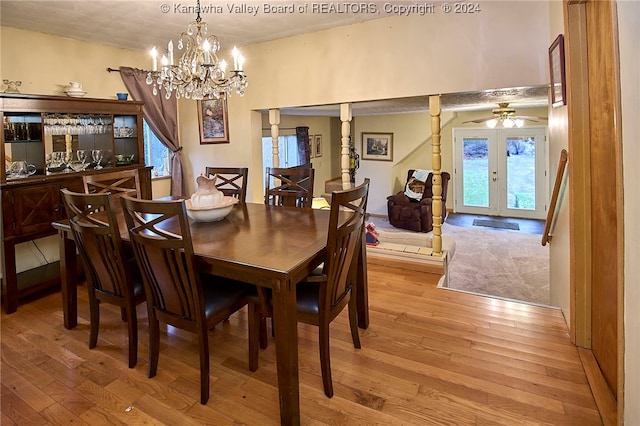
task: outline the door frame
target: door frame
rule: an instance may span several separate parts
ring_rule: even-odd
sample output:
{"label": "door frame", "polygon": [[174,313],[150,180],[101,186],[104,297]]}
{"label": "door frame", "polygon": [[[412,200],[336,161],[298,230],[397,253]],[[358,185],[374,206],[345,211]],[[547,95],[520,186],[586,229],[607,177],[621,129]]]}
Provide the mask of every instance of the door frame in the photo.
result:
{"label": "door frame", "polygon": [[[611,394],[602,389],[605,378],[592,351],[582,351],[583,363],[588,362],[594,368],[584,368],[605,424],[612,423],[622,424],[624,412],[624,280],[624,225],[622,165],[622,134],[620,120],[615,118],[621,116],[620,79],[616,5],[614,1],[571,0],[564,2],[565,30],[568,49],[566,55],[568,123],[567,130],[570,159],[569,164],[570,232],[570,334],[576,345],[590,349],[593,335],[592,322],[592,294],[595,278],[592,261],[601,263],[603,259],[591,259],[596,245],[594,240],[600,227],[595,216],[600,208],[609,208],[613,219],[607,227],[609,234],[617,238],[612,247],[607,248],[612,251],[616,272],[609,279],[612,296],[617,300],[615,332],[617,355],[617,391],[612,402]],[[614,151],[613,162],[591,161],[599,148]],[[608,108],[604,108],[605,113],[592,113],[590,105],[598,101],[607,101]],[[605,168],[610,178],[604,186],[592,182]],[[607,79],[603,79],[602,65],[608,67]],[[602,129],[606,130],[606,138],[602,137]]]}
{"label": "door frame", "polygon": [[[544,219],[546,214],[548,189],[548,167],[547,126],[527,126],[529,127],[506,129],[472,128],[454,128],[452,132],[453,142],[453,150],[454,172],[456,176],[454,188],[454,211],[463,213],[534,219]],[[536,139],[536,179],[535,190],[536,210],[521,210],[508,207],[507,180],[507,163],[499,153],[506,152],[507,137],[527,136],[535,133]],[[464,206],[464,184],[462,158],[462,138],[476,136],[487,139],[490,146],[494,145],[496,149],[490,149],[488,153],[489,169],[494,169],[494,183],[489,182],[489,207],[482,207]]]}

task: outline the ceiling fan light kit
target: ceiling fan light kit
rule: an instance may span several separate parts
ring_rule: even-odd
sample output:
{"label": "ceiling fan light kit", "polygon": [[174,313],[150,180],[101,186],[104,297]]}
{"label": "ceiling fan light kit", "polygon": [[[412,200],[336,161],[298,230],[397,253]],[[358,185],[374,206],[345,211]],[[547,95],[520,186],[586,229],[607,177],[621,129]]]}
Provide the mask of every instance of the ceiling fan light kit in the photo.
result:
{"label": "ceiling fan light kit", "polygon": [[517,116],[514,108],[509,107],[509,103],[499,103],[499,107],[492,110],[493,117],[477,119],[464,122],[463,124],[470,123],[485,123],[488,128],[496,128],[498,124],[505,128],[511,128],[515,127],[520,128],[524,126],[526,120],[534,122],[538,122],[541,120],[546,120],[546,117],[528,116]]}

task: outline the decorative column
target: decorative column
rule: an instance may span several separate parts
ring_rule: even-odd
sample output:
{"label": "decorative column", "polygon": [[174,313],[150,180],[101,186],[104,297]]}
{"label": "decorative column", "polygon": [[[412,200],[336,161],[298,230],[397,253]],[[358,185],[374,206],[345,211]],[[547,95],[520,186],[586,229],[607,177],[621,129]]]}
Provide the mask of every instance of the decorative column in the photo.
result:
{"label": "decorative column", "polygon": [[280,167],[279,162],[279,152],[278,141],[279,135],[280,113],[280,109],[269,109],[269,122],[271,126],[272,148],[272,161],[273,167]]}
{"label": "decorative column", "polygon": [[340,104],[340,118],[342,122],[341,131],[341,166],[342,188],[345,189],[350,189],[352,186],[349,168],[350,166],[349,152],[350,130],[350,123],[352,119],[352,107],[350,103]]}
{"label": "decorative column", "polygon": [[433,230],[432,247],[434,256],[442,256],[442,210],[447,207],[442,205],[442,189],[441,166],[441,141],[440,128],[441,124],[440,115],[440,95],[431,95],[429,98],[429,111],[431,119],[432,145],[432,167],[433,179],[432,184],[433,200],[432,204],[433,226]]}

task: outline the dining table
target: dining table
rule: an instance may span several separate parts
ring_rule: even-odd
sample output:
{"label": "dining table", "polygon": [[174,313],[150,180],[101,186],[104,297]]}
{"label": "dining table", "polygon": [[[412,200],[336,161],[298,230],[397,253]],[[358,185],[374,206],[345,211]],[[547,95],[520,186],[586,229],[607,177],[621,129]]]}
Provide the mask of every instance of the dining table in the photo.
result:
{"label": "dining table", "polygon": [[[189,221],[194,252],[200,268],[205,272],[272,289],[273,317],[281,425],[300,425],[296,285],[322,263],[326,248],[330,210],[276,206],[254,203],[238,203],[224,219],[213,222]],[[77,325],[77,286],[78,282],[76,249],[68,219],[51,223],[59,234],[61,287],[64,321],[65,328],[72,329]],[[352,296],[356,299],[359,328],[367,329],[369,322],[367,289],[366,244],[363,237],[356,257],[351,268],[350,277],[354,290]],[[123,244],[131,244],[122,210],[118,209],[117,216]]]}

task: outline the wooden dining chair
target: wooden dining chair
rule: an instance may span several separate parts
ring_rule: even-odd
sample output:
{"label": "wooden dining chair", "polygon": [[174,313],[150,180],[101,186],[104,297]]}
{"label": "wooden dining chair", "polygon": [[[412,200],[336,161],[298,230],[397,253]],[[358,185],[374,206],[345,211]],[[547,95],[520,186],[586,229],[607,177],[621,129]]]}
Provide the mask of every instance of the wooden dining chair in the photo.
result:
{"label": "wooden dining chair", "polygon": [[[370,179],[365,179],[363,183],[356,188],[332,192],[330,216],[325,256],[322,266],[304,279],[297,286],[297,321],[319,327],[319,343],[321,367],[324,391],[330,399],[333,395],[333,388],[331,374],[329,346],[329,325],[347,305],[352,339],[355,348],[361,348],[358,330],[357,309],[355,297],[352,297],[352,282],[349,278],[351,268],[357,258],[363,234]],[[262,316],[272,316],[272,307],[267,303],[265,311],[263,306]],[[263,339],[264,329],[260,333],[260,338]]]}
{"label": "wooden dining chair", "polygon": [[118,198],[123,195],[128,195],[141,198],[141,187],[138,169],[129,169],[103,173],[83,175],[83,181],[85,192],[91,194],[95,193],[99,194],[110,193],[113,198]]}
{"label": "wooden dining chair", "polygon": [[208,331],[249,303],[249,369],[254,372],[257,367],[258,354],[257,339],[259,317],[256,313],[256,295],[254,286],[216,276],[200,273],[194,252],[184,201],[152,201],[123,196],[121,200],[135,256],[142,273],[147,301],[149,324],[149,357],[148,378],[154,377],[157,373],[160,345],[160,321],[196,334],[199,346],[201,379],[201,403],[206,404],[209,398],[210,369]]}
{"label": "wooden dining chair", "polygon": [[146,300],[141,276],[133,258],[127,256],[123,248],[112,198],[107,194],[93,194],[75,193],[63,188],[61,191],[71,230],[84,267],[87,284],[90,314],[90,329],[89,348],[94,349],[97,344],[100,316],[100,303],[107,303],[119,306],[122,312],[122,317],[127,323],[129,343],[129,367],[133,368],[137,362],[138,332],[136,306]]}
{"label": "wooden dining chair", "polygon": [[299,166],[287,168],[273,168],[267,167],[265,175],[265,204],[269,205],[303,207],[311,208],[313,197],[314,175],[314,169],[306,166]]}
{"label": "wooden dining chair", "polygon": [[206,177],[210,177],[215,174],[217,177],[215,184],[217,189],[224,193],[225,196],[232,196],[238,198],[241,203],[245,203],[246,199],[248,172],[248,168],[213,167],[206,167],[205,172]]}

